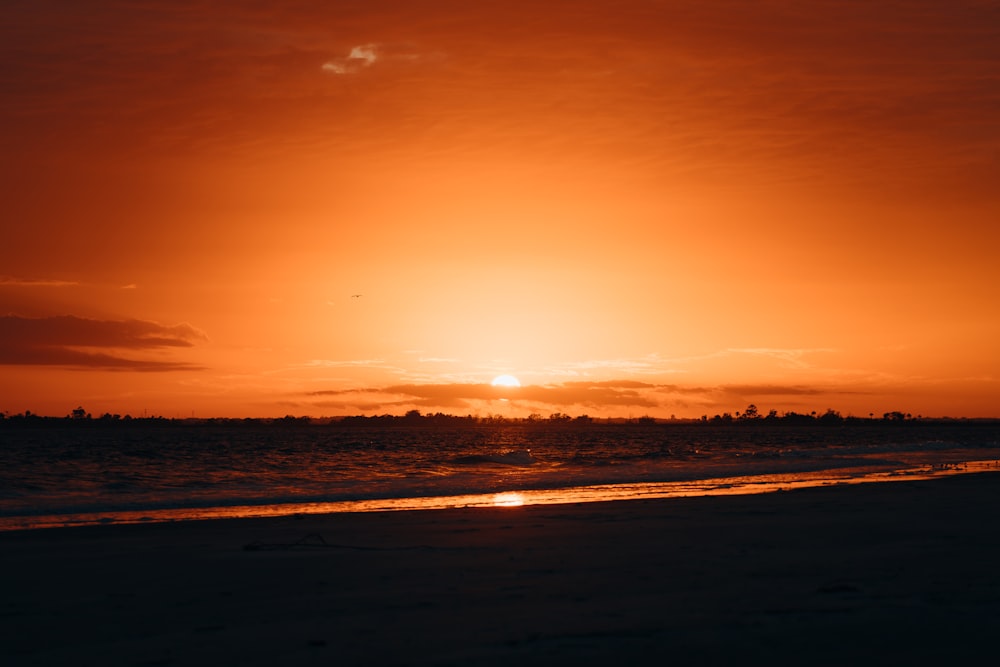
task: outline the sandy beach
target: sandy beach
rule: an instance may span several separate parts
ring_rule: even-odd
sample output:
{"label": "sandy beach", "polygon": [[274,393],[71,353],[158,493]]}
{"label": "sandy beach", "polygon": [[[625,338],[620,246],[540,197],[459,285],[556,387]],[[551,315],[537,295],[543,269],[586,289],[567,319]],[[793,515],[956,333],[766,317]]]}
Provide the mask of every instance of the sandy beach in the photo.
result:
{"label": "sandy beach", "polygon": [[559,505],[333,515],[78,528],[0,533],[0,662],[6,665],[308,665],[791,664],[980,664],[995,652],[1000,627],[1000,476],[989,472],[935,480],[804,489],[763,495]]}

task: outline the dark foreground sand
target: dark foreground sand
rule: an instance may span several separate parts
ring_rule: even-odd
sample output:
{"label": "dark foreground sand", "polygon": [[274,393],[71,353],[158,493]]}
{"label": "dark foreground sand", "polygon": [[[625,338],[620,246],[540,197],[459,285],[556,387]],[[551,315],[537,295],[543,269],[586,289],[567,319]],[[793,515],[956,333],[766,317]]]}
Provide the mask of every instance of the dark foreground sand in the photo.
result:
{"label": "dark foreground sand", "polygon": [[[810,489],[759,496],[697,498],[576,505],[342,515],[50,530],[0,534],[0,665],[282,665],[819,664],[995,664],[1000,646],[1000,474],[978,474],[928,481]],[[285,547],[315,533],[331,546]]]}

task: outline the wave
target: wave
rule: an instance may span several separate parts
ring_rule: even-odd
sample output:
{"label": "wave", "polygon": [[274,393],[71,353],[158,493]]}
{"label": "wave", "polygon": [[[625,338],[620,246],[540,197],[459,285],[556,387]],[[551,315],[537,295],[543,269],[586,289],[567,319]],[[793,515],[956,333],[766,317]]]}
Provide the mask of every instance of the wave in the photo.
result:
{"label": "wave", "polygon": [[381,502],[395,506],[399,498],[424,498],[612,484],[668,482],[851,467],[903,468],[916,463],[998,458],[995,425],[914,423],[913,429],[879,424],[863,428],[770,429],[750,427],[718,429],[700,425],[672,425],[640,430],[627,426],[595,424],[585,428],[540,430],[533,427],[494,429],[471,427],[465,430],[345,428],[272,429],[265,432],[245,427],[130,430],[74,427],[73,431],[0,428],[0,525],[40,524],[38,520],[17,518],[56,515],[81,517],[84,523],[120,516],[186,517],[216,515],[222,510],[201,508],[297,506],[328,503]]}
{"label": "wave", "polygon": [[468,455],[456,457],[451,459],[451,463],[461,465],[475,465],[494,464],[514,466],[529,466],[539,462],[531,453],[531,449],[519,449],[517,450],[506,450],[495,454],[475,455]]}

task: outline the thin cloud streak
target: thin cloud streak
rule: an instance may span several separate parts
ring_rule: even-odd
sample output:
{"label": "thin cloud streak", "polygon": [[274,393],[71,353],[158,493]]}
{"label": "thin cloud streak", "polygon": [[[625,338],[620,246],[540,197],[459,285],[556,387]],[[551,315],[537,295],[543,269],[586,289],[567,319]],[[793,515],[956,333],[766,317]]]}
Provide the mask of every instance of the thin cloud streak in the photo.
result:
{"label": "thin cloud streak", "polygon": [[0,365],[21,366],[49,366],[80,370],[130,371],[139,372],[198,371],[205,370],[205,366],[182,362],[135,359],[103,353],[95,353],[67,348],[24,347],[0,349]]}
{"label": "thin cloud streak", "polygon": [[60,366],[83,369],[154,371],[199,370],[201,366],[184,362],[129,358],[106,352],[95,351],[91,348],[106,348],[118,350],[147,351],[177,348],[191,348],[197,343],[207,341],[207,335],[187,323],[169,326],[142,320],[97,320],[68,315],[36,318],[9,315],[0,317],[0,364],[27,366]]}
{"label": "thin cloud streak", "polygon": [[141,349],[169,347],[192,347],[196,341],[204,341],[208,338],[204,333],[187,324],[167,326],[153,322],[134,319],[113,321],[91,319],[67,315],[42,318],[30,318],[9,315],[0,317],[0,342],[11,346],[28,345],[50,346],[63,345]]}
{"label": "thin cloud streak", "polygon": [[531,411],[604,411],[624,408],[666,411],[683,408],[723,411],[768,399],[781,399],[786,402],[804,398],[816,400],[848,396],[876,395],[874,391],[843,387],[767,384],[725,384],[713,386],[691,386],[642,382],[633,380],[608,380],[604,381],[579,381],[511,388],[502,388],[483,383],[405,384],[380,387],[314,391],[304,394],[315,407],[346,409],[385,410],[413,407],[436,409],[487,409],[505,406]]}
{"label": "thin cloud streak", "polygon": [[0,276],[0,286],[7,287],[66,287],[79,286],[80,282],[52,279],[36,279],[20,278],[9,276]]}

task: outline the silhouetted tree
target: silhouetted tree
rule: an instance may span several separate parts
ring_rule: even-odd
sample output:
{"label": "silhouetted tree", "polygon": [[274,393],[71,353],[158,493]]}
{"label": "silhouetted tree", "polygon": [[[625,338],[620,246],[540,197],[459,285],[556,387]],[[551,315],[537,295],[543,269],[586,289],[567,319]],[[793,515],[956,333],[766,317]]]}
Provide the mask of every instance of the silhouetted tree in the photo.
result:
{"label": "silhouetted tree", "polygon": [[819,417],[819,420],[826,422],[839,422],[843,420],[841,413],[831,408],[827,410],[824,414]]}

